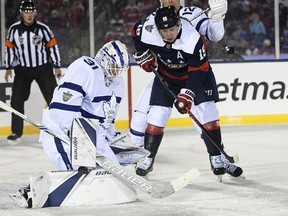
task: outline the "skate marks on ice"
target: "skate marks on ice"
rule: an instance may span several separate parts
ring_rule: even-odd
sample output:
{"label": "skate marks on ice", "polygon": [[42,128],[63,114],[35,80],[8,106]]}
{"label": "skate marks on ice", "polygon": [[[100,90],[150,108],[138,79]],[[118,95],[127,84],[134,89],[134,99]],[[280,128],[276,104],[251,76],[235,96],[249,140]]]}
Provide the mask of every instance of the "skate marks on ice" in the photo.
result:
{"label": "skate marks on ice", "polygon": [[208,216],[212,215],[231,216],[256,215],[267,216],[275,215],[282,216],[288,216],[288,173],[286,168],[288,147],[288,125],[275,125],[261,126],[244,126],[222,127],[223,141],[226,146],[225,151],[230,154],[238,153],[240,160],[238,164],[243,168],[246,179],[238,179],[232,178],[225,174],[222,182],[218,182],[216,177],[212,173],[209,166],[208,156],[203,143],[193,128],[166,130],[153,171],[148,177],[153,181],[170,181],[184,171],[196,166],[200,171],[200,177],[180,191],[164,199],[155,199],[144,193],[138,192],[138,198],[136,202],[118,205],[106,206],[93,206],[33,209],[22,209],[8,197],[10,193],[14,193],[20,186],[27,184],[29,174],[44,170],[53,170],[53,166],[42,151],[41,145],[37,142],[38,136],[24,136],[21,144],[14,146],[8,146],[4,137],[0,137],[0,216],[20,215],[25,216],[67,215],[71,216],[82,215],[89,216],[96,215],[139,216],[163,215],[168,216]]}
{"label": "skate marks on ice", "polygon": [[204,184],[205,179],[200,179],[201,183],[193,185],[189,185],[185,188],[195,195],[193,202],[198,208],[203,208],[206,213],[211,212],[212,216],[214,211],[218,211],[222,213],[218,215],[238,215],[265,215],[279,215],[283,216],[288,215],[288,188],[283,189],[280,185],[270,185],[266,183],[261,183],[261,180],[250,180],[249,178],[241,179],[232,178],[225,175],[222,182],[218,182],[217,180],[211,181],[211,177],[207,177],[208,181]]}

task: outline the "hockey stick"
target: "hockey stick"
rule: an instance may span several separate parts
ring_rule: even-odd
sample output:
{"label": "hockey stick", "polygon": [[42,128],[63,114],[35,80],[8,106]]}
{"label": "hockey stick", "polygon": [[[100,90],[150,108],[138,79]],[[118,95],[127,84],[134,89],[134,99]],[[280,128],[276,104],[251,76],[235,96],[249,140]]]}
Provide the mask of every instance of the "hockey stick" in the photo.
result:
{"label": "hockey stick", "polygon": [[[29,118],[23,114],[21,113],[9,106],[7,104],[0,100],[0,108],[16,115],[20,117],[27,122],[36,127],[44,131],[49,134],[58,138],[61,140],[66,140],[68,139],[59,135],[55,136],[53,132],[48,129],[48,128],[41,124]],[[68,142],[69,144],[69,141]]]}
{"label": "hockey stick", "polygon": [[[186,108],[186,110],[190,118],[200,127],[202,131],[216,148],[224,155],[226,159],[230,161],[232,163],[236,163],[240,160],[239,159],[238,155],[234,155],[233,157],[229,156],[224,150],[217,145],[215,141],[204,127],[199,121],[193,114],[191,111]],[[153,72],[161,82],[163,85],[169,92],[174,98],[176,100],[178,99],[177,95],[170,89],[168,84],[163,78],[151,64],[150,67]]]}
{"label": "hockey stick", "polygon": [[[198,177],[199,173],[198,169],[194,168],[185,173],[181,176],[174,180],[168,183],[164,183],[163,185],[158,185],[151,182],[142,177],[135,174],[135,173],[128,169],[115,163],[115,162],[105,157],[98,152],[96,153],[100,156],[96,158],[97,163],[106,170],[109,171],[116,177],[123,180],[133,186],[137,188],[143,192],[148,194],[156,198],[163,198],[168,196],[174,193],[187,185]],[[57,134],[50,130],[45,126],[31,119],[9,106],[4,102],[0,101],[0,108],[1,108],[20,117],[32,125],[40,129],[53,136],[58,138],[65,143],[69,145],[70,144],[70,140]]]}
{"label": "hockey stick", "polygon": [[205,13],[209,12],[211,9],[210,7],[209,7],[205,9],[200,12],[193,17],[189,20],[191,22],[199,17]]}

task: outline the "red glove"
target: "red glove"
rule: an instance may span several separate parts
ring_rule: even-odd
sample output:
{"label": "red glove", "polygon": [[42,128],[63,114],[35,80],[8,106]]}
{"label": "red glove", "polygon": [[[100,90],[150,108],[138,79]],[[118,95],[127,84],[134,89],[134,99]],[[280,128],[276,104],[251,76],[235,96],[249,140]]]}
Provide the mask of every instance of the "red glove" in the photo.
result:
{"label": "red glove", "polygon": [[195,95],[190,89],[182,88],[179,94],[178,95],[177,101],[175,102],[175,106],[180,113],[183,114],[187,113],[187,109],[190,110],[192,106],[192,103],[194,100]]}
{"label": "red glove", "polygon": [[147,72],[152,72],[151,68],[150,70],[150,65],[151,65],[155,66],[156,60],[155,56],[153,55],[149,49],[144,52],[137,52],[133,54],[133,56],[138,65]]}

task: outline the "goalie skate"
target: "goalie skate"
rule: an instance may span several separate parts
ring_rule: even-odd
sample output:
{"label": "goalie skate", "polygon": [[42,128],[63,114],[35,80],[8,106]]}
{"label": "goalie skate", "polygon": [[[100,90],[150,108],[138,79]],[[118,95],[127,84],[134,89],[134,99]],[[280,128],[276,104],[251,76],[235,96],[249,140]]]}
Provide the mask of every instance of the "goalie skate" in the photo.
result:
{"label": "goalie skate", "polygon": [[15,194],[9,194],[9,195],[13,200],[14,201],[21,207],[24,208],[31,208],[32,206],[32,200],[30,196],[30,188],[28,187],[24,187],[20,188]]}

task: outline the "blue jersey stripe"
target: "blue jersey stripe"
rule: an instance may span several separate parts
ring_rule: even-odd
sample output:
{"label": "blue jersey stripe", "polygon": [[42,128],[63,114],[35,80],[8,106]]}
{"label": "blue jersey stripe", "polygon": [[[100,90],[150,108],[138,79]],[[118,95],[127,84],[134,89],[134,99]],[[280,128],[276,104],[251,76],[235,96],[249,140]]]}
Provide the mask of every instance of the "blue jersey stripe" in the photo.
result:
{"label": "blue jersey stripe", "polygon": [[65,82],[59,86],[58,89],[63,88],[65,88],[73,90],[78,92],[82,94],[84,98],[86,95],[86,94],[82,87],[82,86],[74,84],[75,83]]}
{"label": "blue jersey stripe", "polygon": [[60,103],[54,102],[49,105],[49,109],[57,109],[69,111],[74,112],[79,112],[81,108],[80,104],[79,106],[68,105]]}
{"label": "blue jersey stripe", "polygon": [[80,113],[81,111],[81,116],[85,117],[83,118],[88,118],[95,119],[99,120],[100,123],[103,123],[105,118],[103,117],[97,116],[90,113],[82,109],[81,109]]}
{"label": "blue jersey stripe", "polygon": [[[97,102],[106,101],[110,101],[112,96],[101,96],[97,97],[94,97],[92,101],[92,102],[96,102],[97,104]],[[120,97],[116,97],[116,102],[119,104],[121,102],[122,98]]]}
{"label": "blue jersey stripe", "polygon": [[[94,115],[82,109],[81,110],[81,116],[85,118],[88,118],[95,119],[99,120],[100,123],[103,123],[106,118],[107,117],[102,117]],[[115,121],[115,119],[113,119],[112,123],[116,122]]]}

